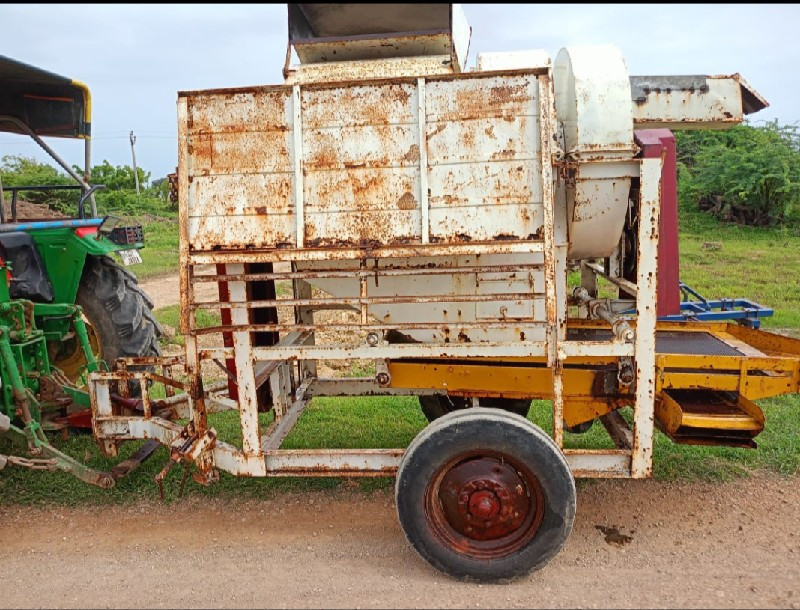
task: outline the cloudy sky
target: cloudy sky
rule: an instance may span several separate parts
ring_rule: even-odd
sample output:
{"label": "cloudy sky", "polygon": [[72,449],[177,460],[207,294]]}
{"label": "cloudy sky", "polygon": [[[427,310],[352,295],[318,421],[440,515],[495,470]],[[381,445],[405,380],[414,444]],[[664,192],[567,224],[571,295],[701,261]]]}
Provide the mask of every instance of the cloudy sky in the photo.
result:
{"label": "cloudy sky", "polygon": [[[88,83],[93,95],[93,155],[96,162],[106,159],[115,165],[130,163],[129,131],[135,131],[137,162],[156,179],[173,170],[177,162],[176,91],[280,83],[286,43],[286,5],[5,5],[0,6],[0,54]],[[533,49],[546,49],[553,58],[562,46],[609,43],[620,46],[631,74],[725,74],[738,72],[771,103],[771,107],[751,117],[753,121],[777,119],[784,123],[800,122],[800,36],[796,35],[800,17],[800,6],[743,4],[713,5],[534,5],[468,4],[463,7],[473,30],[468,65],[473,65],[476,52]],[[0,155],[17,154],[40,157],[37,146],[23,137],[0,134]],[[51,139],[50,144],[72,163],[82,164],[82,148],[71,141]]]}

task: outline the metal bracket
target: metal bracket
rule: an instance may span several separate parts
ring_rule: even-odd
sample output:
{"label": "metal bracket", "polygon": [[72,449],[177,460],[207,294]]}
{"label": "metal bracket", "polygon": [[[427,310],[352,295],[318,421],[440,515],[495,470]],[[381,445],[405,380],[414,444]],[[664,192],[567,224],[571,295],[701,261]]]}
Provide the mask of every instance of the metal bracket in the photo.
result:
{"label": "metal bracket", "polygon": [[[190,421],[170,445],[170,459],[164,467],[155,477],[161,499],[165,500],[163,481],[171,470],[182,461],[186,462],[179,491],[179,497],[182,496],[191,464],[198,462],[205,452],[210,451],[216,443],[217,436],[216,431],[212,428],[199,435],[195,431],[194,423]],[[193,479],[200,484],[207,485],[218,479],[218,474],[213,471],[213,467],[209,472],[200,469],[193,475]]]}

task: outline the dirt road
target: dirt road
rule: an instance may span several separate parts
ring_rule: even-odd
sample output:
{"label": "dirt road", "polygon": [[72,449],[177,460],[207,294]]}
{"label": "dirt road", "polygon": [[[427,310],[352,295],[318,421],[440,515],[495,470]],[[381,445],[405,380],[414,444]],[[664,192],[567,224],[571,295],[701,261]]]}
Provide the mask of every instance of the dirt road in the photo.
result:
{"label": "dirt road", "polygon": [[[141,287],[153,301],[155,309],[179,304],[180,297],[179,278],[177,274],[143,280],[139,283]],[[209,283],[201,283],[196,285],[195,291],[204,291],[203,294],[207,293],[210,298],[216,289],[216,285]]]}
{"label": "dirt road", "polygon": [[395,514],[391,492],[340,492],[276,495],[269,501],[202,502],[196,498],[168,506],[147,503],[134,506],[36,509],[0,507],[0,598],[4,607],[504,607],[800,607],[800,480],[759,476],[724,484],[674,484],[651,481],[600,481],[581,486],[575,527],[565,549],[543,570],[513,584],[488,586],[455,582],[433,570],[407,546]]}

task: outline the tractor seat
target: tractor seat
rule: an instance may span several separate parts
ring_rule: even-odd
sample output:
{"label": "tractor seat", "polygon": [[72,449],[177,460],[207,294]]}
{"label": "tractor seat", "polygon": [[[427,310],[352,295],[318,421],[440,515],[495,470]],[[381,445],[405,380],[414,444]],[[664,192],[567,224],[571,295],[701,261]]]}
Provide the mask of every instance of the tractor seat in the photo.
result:
{"label": "tractor seat", "polygon": [[24,232],[10,232],[8,233],[0,233],[0,255],[11,267],[10,298],[15,299],[26,299],[31,301],[48,303],[53,301],[54,297],[53,289],[40,254],[31,235]]}

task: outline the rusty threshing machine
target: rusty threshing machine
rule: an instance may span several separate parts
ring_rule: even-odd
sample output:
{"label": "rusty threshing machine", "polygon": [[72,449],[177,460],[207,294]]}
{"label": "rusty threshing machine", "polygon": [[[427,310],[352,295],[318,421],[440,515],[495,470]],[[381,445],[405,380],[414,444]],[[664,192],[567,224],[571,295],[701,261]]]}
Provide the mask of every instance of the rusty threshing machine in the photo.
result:
{"label": "rusty threshing machine", "polygon": [[[89,379],[94,435],[110,456],[126,441],[149,438],[170,447],[171,463],[192,466],[196,482],[211,484],[221,471],[243,476],[396,476],[396,511],[409,542],[431,565],[456,578],[492,581],[513,579],[543,566],[562,548],[572,528],[576,505],[574,477],[650,477],[655,428],[680,443],[752,446],[766,419],[754,400],[800,391],[800,342],[736,323],[662,322],[658,317],[679,312],[673,129],[730,127],[767,104],[740,76],[630,76],[620,52],[612,46],[564,48],[552,59],[543,51],[478,54],[475,68],[465,68],[471,30],[459,5],[289,4],[284,84],[182,92],[178,96],[181,330],[186,342],[184,357],[121,358],[112,372],[94,372]],[[312,397],[416,395],[430,423],[405,449],[283,449],[282,443]],[[225,409],[239,412],[242,442],[236,446],[218,439],[208,415]],[[597,422],[607,430],[613,449],[571,448],[566,440]],[[323,363],[353,360],[374,362],[374,373],[356,378],[322,377]],[[552,403],[552,436],[525,418],[533,398]],[[132,411],[113,396],[128,391],[131,380],[142,388],[140,410]],[[153,392],[163,384],[174,420],[158,414]],[[198,325],[199,312],[218,312],[220,324]],[[568,290],[568,275],[579,266],[580,286]],[[212,385],[206,380],[222,367],[228,381]],[[262,426],[258,414],[273,410],[274,420]]]}

